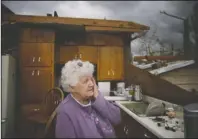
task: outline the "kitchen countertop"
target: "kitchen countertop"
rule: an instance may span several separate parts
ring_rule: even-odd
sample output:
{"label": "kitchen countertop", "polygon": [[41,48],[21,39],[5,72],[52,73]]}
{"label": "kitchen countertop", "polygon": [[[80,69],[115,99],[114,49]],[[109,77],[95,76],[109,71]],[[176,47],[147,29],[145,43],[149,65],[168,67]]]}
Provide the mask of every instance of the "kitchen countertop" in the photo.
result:
{"label": "kitchen countertop", "polygon": [[109,101],[126,101],[128,99],[126,97],[122,96],[104,96],[105,99]]}
{"label": "kitchen countertop", "polygon": [[[160,138],[184,138],[184,132],[179,131],[173,132],[174,131],[165,130],[164,127],[159,127],[158,128],[157,123],[153,122],[151,118],[153,117],[140,117],[131,111],[129,110],[120,103],[125,102],[133,102],[131,101],[116,101],[116,103],[118,106],[132,117],[143,126],[146,128],[155,135]],[[136,103],[135,101],[134,103]],[[166,117],[165,115],[164,117]]]}

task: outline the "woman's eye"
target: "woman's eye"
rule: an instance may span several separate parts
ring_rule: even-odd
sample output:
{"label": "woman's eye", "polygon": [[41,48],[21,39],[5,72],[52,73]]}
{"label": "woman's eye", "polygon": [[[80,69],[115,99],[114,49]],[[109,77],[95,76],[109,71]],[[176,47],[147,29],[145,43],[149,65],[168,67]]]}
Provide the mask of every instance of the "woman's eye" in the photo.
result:
{"label": "woman's eye", "polygon": [[84,83],[88,82],[87,81],[87,79],[82,82]]}

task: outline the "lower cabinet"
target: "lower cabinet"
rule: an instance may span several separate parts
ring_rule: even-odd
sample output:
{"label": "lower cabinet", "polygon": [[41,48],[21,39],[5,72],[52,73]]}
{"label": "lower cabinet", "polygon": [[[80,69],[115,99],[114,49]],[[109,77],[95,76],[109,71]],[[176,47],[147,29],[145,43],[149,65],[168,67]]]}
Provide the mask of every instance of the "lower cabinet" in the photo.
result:
{"label": "lower cabinet", "polygon": [[52,88],[54,83],[53,80],[53,72],[51,67],[49,68],[31,67],[23,67],[21,70],[21,87],[20,102],[23,104],[34,104],[34,103],[38,104],[42,102],[47,92]]}
{"label": "lower cabinet", "polygon": [[147,129],[144,127],[129,115],[125,112],[122,109],[121,111],[122,119],[122,123],[116,127],[115,126],[115,131],[118,138],[157,138],[156,136]]}

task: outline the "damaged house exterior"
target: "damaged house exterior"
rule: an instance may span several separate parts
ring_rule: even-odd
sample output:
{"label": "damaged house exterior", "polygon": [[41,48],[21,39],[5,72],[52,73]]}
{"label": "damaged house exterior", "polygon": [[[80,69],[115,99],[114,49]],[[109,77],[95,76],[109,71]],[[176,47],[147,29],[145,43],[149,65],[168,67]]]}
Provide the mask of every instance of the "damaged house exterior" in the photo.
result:
{"label": "damaged house exterior", "polygon": [[[136,38],[131,38],[131,34],[145,32],[150,29],[148,26],[139,24],[134,22],[99,19],[69,18],[67,17],[37,16],[19,15],[7,13],[2,16],[2,26],[4,34],[2,35],[4,42],[4,53],[8,53],[16,57],[18,69],[17,94],[17,122],[19,122],[17,129],[24,133],[25,130],[26,119],[34,113],[40,110],[44,99],[49,90],[59,85],[57,81],[59,78],[57,67],[65,63],[70,60],[76,59],[80,59],[84,61],[89,61],[95,65],[96,69],[95,77],[97,81],[125,82],[126,86],[130,86],[132,84],[141,84],[144,94],[149,96],[168,101],[175,104],[184,105],[198,101],[198,95],[193,92],[176,85],[172,84],[170,80],[155,75],[137,67],[131,64],[131,51],[130,42]],[[168,87],[170,91],[166,91]],[[13,42],[8,40],[13,39]]]}

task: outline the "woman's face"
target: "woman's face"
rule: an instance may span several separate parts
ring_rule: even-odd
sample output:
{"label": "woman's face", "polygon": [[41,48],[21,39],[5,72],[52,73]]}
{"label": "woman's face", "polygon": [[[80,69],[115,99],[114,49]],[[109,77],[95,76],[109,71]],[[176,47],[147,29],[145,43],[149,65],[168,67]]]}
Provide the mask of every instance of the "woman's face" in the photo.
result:
{"label": "woman's face", "polygon": [[83,99],[87,99],[93,96],[94,91],[94,87],[93,76],[82,76],[79,78],[79,82],[75,85],[77,86],[72,87],[72,92],[74,92],[81,96]]}

